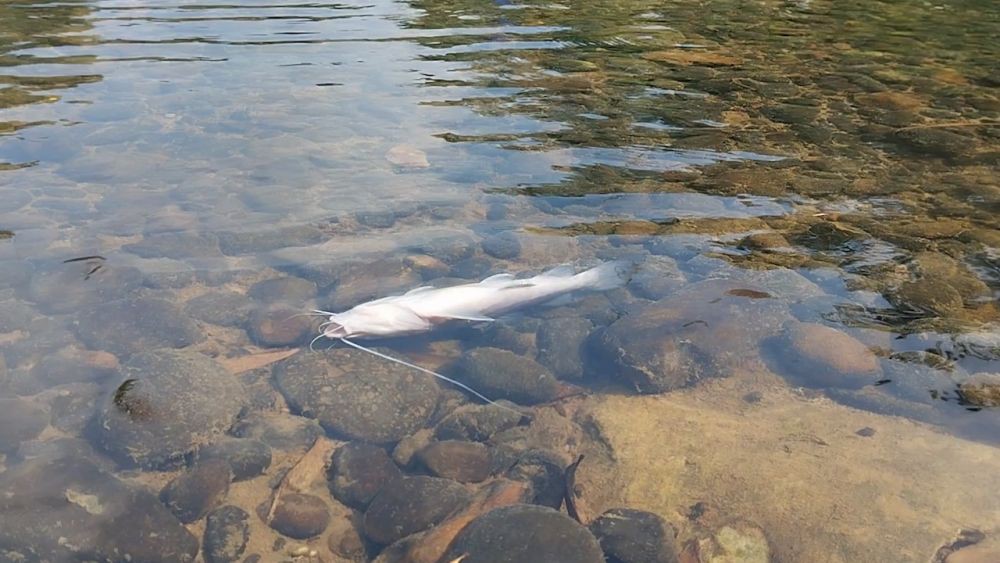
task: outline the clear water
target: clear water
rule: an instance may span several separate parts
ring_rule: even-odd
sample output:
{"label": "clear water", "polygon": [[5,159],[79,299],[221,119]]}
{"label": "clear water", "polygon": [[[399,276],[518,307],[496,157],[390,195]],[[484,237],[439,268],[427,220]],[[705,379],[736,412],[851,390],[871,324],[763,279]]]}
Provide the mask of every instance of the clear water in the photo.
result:
{"label": "clear water", "polygon": [[[0,325],[1,394],[45,405],[61,390],[72,393],[74,363],[53,363],[42,378],[34,368],[61,350],[105,349],[127,362],[135,333],[108,329],[99,343],[80,335],[80,317],[133,292],[179,305],[220,287],[241,293],[259,280],[299,275],[317,283],[317,293],[288,303],[295,307],[340,307],[443,277],[477,279],[500,271],[533,272],[561,263],[627,258],[641,263],[636,282],[597,305],[614,312],[604,323],[707,279],[726,278],[763,290],[799,320],[827,324],[852,335],[900,373],[863,392],[807,385],[845,405],[912,419],[954,437],[996,446],[1000,441],[999,411],[963,400],[957,386],[974,372],[1000,372],[1000,233],[998,56],[999,14],[992,2],[726,2],[713,4],[636,1],[575,2],[439,1],[341,3],[262,1],[233,2],[27,1],[0,2],[0,297],[8,321]],[[222,359],[258,351],[241,326],[225,330],[202,323],[199,350]],[[787,350],[751,341],[745,348],[779,373]],[[608,374],[586,384],[597,393],[627,393],[630,386]],[[517,237],[520,253],[484,252],[483,240]],[[41,439],[85,434],[86,411],[78,423],[44,431]],[[462,332],[440,355],[450,359],[472,344]],[[434,266],[419,270],[400,265],[417,255],[433,257]],[[744,238],[774,232],[785,240],[776,247]],[[409,348],[440,350],[432,336]],[[9,468],[21,459],[15,448],[5,453]]]}

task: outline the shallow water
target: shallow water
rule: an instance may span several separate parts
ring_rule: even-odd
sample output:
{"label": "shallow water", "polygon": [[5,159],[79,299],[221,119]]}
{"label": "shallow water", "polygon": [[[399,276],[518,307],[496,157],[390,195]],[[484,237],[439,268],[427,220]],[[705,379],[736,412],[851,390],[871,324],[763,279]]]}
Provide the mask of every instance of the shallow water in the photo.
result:
{"label": "shallow water", "polygon": [[[214,358],[253,390],[232,418],[205,424],[222,432],[257,413],[311,413],[270,377],[274,353],[306,344],[315,326],[286,319],[307,308],[335,310],[440,279],[478,279],[497,272],[537,272],[553,265],[628,258],[638,269],[626,288],[502,319],[496,327],[459,327],[426,337],[387,343],[397,353],[444,369],[466,350],[495,346],[532,359],[594,395],[654,394],[733,377],[751,404],[776,386],[856,409],[859,429],[880,414],[1000,457],[999,383],[984,376],[993,398],[970,392],[974,373],[1000,373],[1000,187],[1000,100],[996,70],[1000,12],[987,1],[851,3],[816,1],[700,4],[635,1],[530,3],[499,1],[342,3],[261,1],[233,3],[96,1],[4,2],[0,7],[0,398],[8,402],[8,436],[0,432],[0,459],[9,477],[45,455],[93,459],[117,478],[155,492],[175,473],[129,469],[93,428],[110,403],[120,404],[124,367],[144,349],[183,348]],[[270,491],[266,477],[233,486],[226,501],[252,511],[251,500]],[[250,551],[271,549],[277,534],[254,520]],[[0,560],[25,547],[0,532]],[[334,558],[326,541],[311,540],[320,557]],[[996,522],[970,521],[961,525],[990,532]],[[302,455],[277,456],[269,474]],[[125,401],[131,414],[148,412],[145,404]],[[197,538],[205,531],[200,518],[187,526]],[[664,376],[642,380],[647,367]],[[845,547],[866,534],[843,536]]]}

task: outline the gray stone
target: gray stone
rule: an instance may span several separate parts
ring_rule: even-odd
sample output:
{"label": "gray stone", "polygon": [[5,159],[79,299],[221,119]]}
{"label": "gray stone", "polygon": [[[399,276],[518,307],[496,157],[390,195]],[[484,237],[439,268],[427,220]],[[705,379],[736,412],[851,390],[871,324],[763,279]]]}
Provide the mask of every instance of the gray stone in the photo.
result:
{"label": "gray stone", "polygon": [[657,514],[628,508],[615,508],[605,512],[589,525],[589,529],[598,540],[609,563],[677,563],[678,558],[674,544],[676,533],[672,526]]}
{"label": "gray stone", "polygon": [[685,285],[686,279],[675,260],[666,256],[652,256],[643,261],[629,281],[628,287],[633,294],[641,298],[655,300],[661,299],[668,296]]}
{"label": "gray stone", "polygon": [[295,277],[284,277],[260,281],[249,288],[248,295],[259,302],[266,303],[286,302],[295,305],[299,305],[308,301],[316,296],[317,287],[314,282]]}
{"label": "gray stone", "polygon": [[76,328],[77,337],[91,349],[109,351],[120,356],[126,356],[149,349],[162,348],[183,348],[201,341],[204,337],[195,323],[181,313],[176,306],[166,300],[144,297],[133,297],[102,304],[88,309],[77,315]]}
{"label": "gray stone", "polygon": [[464,556],[462,563],[604,563],[605,559],[597,540],[588,530],[569,517],[553,509],[535,505],[513,505],[493,510],[469,523],[458,535],[449,547],[441,561],[451,561]]}
{"label": "gray stone", "polygon": [[281,451],[307,451],[323,433],[323,429],[319,425],[316,420],[284,413],[255,413],[239,421],[232,430],[232,434],[238,437],[258,440],[273,449]]}
{"label": "gray stone", "polygon": [[249,523],[249,514],[237,506],[229,505],[217,508],[208,514],[203,541],[203,553],[206,563],[231,563],[239,560],[246,549],[250,534]]}
{"label": "gray stone", "polygon": [[211,460],[220,460],[225,462],[231,470],[234,482],[253,478],[263,474],[270,465],[272,460],[271,449],[261,441],[249,439],[224,438],[218,441],[199,448],[196,452],[194,458],[197,464],[202,464]]}
{"label": "gray stone", "polygon": [[205,322],[222,326],[235,327],[244,325],[248,320],[253,307],[251,300],[243,294],[229,290],[216,290],[203,294],[188,301],[184,307],[185,313],[193,318]]}
{"label": "gray stone", "polygon": [[501,233],[501,234],[488,237],[482,241],[482,248],[485,253],[495,258],[507,260],[515,258],[521,254],[522,247],[520,242],[516,236],[510,233]]}
{"label": "gray stone", "polygon": [[121,370],[120,383],[112,394],[106,398],[95,432],[96,443],[123,463],[152,467],[177,464],[198,445],[209,442],[230,428],[247,399],[242,384],[211,359],[195,352],[170,350],[155,350],[135,355]]}
{"label": "gray stone", "polygon": [[100,385],[88,383],[75,383],[51,388],[45,392],[49,397],[49,402],[52,426],[70,435],[82,435],[89,422],[97,411],[103,399],[103,393]]}
{"label": "gray stone", "polygon": [[551,370],[556,377],[566,380],[580,380],[584,374],[584,347],[588,337],[593,329],[593,323],[587,319],[578,317],[563,317],[546,320],[539,328],[536,337],[536,343],[538,350],[537,358],[539,363]]}
{"label": "gray stone", "polygon": [[141,241],[123,246],[123,250],[144,258],[169,258],[179,260],[190,258],[218,257],[222,256],[217,237],[210,233],[176,232],[148,234]]}
{"label": "gray stone", "polygon": [[393,226],[396,221],[396,214],[390,211],[368,211],[355,213],[355,219],[362,225],[372,228],[388,228]]}
{"label": "gray stone", "polygon": [[44,408],[29,400],[13,398],[12,399],[0,398],[0,453],[10,452],[17,449],[20,443],[34,438],[44,430],[49,420],[49,415]]}
{"label": "gray stone", "polygon": [[481,393],[493,400],[501,398],[522,404],[534,404],[550,401],[556,398],[559,392],[559,381],[544,367],[533,360],[519,356],[509,351],[493,348],[477,348],[465,353],[452,370],[453,375]]}
{"label": "gray stone", "polygon": [[525,417],[505,408],[494,405],[469,405],[460,407],[442,419],[435,427],[435,437],[440,440],[468,440],[484,442],[496,433],[520,424]]}
{"label": "gray stone", "polygon": [[301,345],[308,342],[316,334],[314,329],[318,324],[314,317],[302,316],[303,311],[283,306],[277,306],[257,310],[252,313],[247,331],[254,343],[266,347],[285,347]]}
{"label": "gray stone", "polygon": [[328,480],[333,497],[347,505],[355,508],[364,509],[381,489],[387,484],[402,477],[402,473],[383,448],[374,445],[357,442],[352,442],[340,447],[334,452],[328,472]]}
{"label": "gray stone", "polygon": [[224,460],[213,459],[199,463],[187,471],[182,473],[169,482],[160,493],[160,499],[182,523],[190,523],[201,519],[211,510],[223,502],[228,492],[232,474],[229,466]]}
{"label": "gray stone", "polygon": [[299,225],[266,230],[242,232],[224,232],[218,234],[219,245],[223,253],[229,256],[260,253],[289,247],[308,246],[317,244],[327,239],[327,235],[317,227],[309,225]]}
{"label": "gray stone", "polygon": [[389,544],[411,534],[425,530],[443,521],[448,515],[467,504],[472,496],[463,486],[452,480],[423,476],[407,477],[390,482],[372,501],[364,515],[364,528],[366,536],[373,541],[380,544]]}
{"label": "gray stone", "polygon": [[31,321],[37,316],[37,312],[29,305],[19,301],[9,300],[0,302],[0,333],[14,332],[20,330],[27,330]]}
{"label": "gray stone", "polygon": [[[130,295],[140,288],[144,277],[137,268],[118,267],[101,262],[82,261],[59,265],[54,269],[35,272],[28,287],[29,298],[43,311],[51,313],[68,313],[84,309],[99,312],[99,305]],[[103,267],[92,272],[98,264]]]}
{"label": "gray stone", "polygon": [[323,354],[306,351],[297,354],[275,365],[275,378],[281,391],[294,409],[307,416],[314,417],[328,430],[341,436],[378,444],[391,443],[423,427],[433,413],[437,404],[439,389],[432,378],[408,368],[383,360],[361,351],[350,349],[336,349]]}

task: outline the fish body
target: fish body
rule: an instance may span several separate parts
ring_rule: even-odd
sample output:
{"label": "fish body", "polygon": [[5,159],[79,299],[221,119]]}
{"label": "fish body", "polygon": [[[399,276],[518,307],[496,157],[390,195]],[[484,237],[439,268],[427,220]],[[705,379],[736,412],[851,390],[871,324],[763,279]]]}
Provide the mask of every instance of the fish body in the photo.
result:
{"label": "fish body", "polygon": [[329,319],[324,325],[323,335],[330,338],[375,337],[387,337],[426,332],[443,323],[456,320],[475,321],[492,321],[496,317],[524,307],[545,302],[562,295],[581,290],[601,291],[621,286],[626,282],[631,269],[622,262],[609,262],[576,274],[569,266],[561,266],[530,278],[518,279],[510,274],[497,274],[480,282],[441,288],[419,287],[401,295],[388,297],[364,303],[342,313],[328,313]]}

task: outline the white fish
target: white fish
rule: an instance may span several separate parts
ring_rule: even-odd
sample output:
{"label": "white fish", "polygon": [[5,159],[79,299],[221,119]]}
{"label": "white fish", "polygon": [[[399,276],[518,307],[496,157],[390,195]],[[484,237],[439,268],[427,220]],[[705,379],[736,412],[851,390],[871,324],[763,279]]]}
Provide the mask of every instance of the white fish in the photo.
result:
{"label": "white fish", "polygon": [[426,332],[446,322],[457,320],[490,322],[496,317],[527,306],[544,302],[568,293],[580,290],[603,291],[624,285],[631,270],[624,262],[609,262],[576,274],[569,266],[561,266],[531,278],[517,279],[512,274],[497,274],[480,282],[441,288],[419,287],[401,295],[387,297],[363,303],[343,313],[315,312],[329,317],[323,325],[322,336],[335,339],[360,337],[365,338],[390,337]]}

